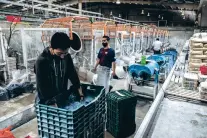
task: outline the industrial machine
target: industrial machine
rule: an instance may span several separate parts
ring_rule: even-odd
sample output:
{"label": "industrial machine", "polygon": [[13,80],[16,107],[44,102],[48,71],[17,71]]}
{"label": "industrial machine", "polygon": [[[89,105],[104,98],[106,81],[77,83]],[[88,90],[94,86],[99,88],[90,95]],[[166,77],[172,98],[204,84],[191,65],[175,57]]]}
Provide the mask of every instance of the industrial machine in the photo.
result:
{"label": "industrial machine", "polygon": [[152,55],[146,58],[146,63],[144,64],[139,62],[138,64],[136,61],[136,63],[129,66],[127,71],[128,71],[126,82],[126,86],[129,91],[132,91],[139,94],[141,96],[147,97],[151,97],[155,98],[159,89],[160,79],[162,78],[165,80],[167,76],[172,68],[177,58],[177,51],[174,49],[167,49],[166,51],[159,55]]}

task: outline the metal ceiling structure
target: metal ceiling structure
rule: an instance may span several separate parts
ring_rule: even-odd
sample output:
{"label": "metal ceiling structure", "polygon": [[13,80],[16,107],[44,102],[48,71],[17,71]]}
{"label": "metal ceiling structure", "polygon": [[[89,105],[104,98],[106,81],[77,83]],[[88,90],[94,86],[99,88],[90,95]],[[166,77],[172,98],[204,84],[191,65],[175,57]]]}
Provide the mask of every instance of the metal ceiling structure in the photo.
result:
{"label": "metal ceiling structure", "polygon": [[81,1],[83,3],[107,3],[105,2],[111,3],[115,3],[120,2],[117,4],[131,4],[144,5],[142,6],[146,5],[159,6],[156,8],[160,8],[161,5],[162,7],[162,9],[175,9],[179,10],[181,9],[192,10],[196,10],[199,4],[200,0],[78,0],[59,0],[53,3],[58,3],[62,5],[68,4],[72,6],[77,4]]}
{"label": "metal ceiling structure", "polygon": [[[0,0],[0,15],[17,15],[22,16],[25,21],[41,21],[45,19],[69,16],[76,16],[81,14],[81,15],[90,17],[94,17],[100,19],[102,19],[106,16],[102,14],[101,13],[88,11],[87,7],[87,5],[106,2],[104,3],[111,3],[115,4],[117,1],[121,2],[118,4],[138,5],[135,7],[137,7],[156,10],[168,10],[166,11],[173,10],[180,10],[193,11],[197,11],[197,10],[200,0],[12,0],[13,1],[7,0]],[[125,22],[126,20],[118,18],[116,19],[120,21],[124,21]],[[137,22],[132,22],[128,21],[128,23],[133,23],[137,24]],[[81,10],[83,9],[87,9],[87,10]]]}
{"label": "metal ceiling structure", "polygon": [[[116,17],[113,16],[112,18],[104,18],[102,14],[96,12],[92,12],[69,7],[60,5],[54,4],[50,1],[51,2],[36,0],[20,0],[12,2],[13,1],[4,0],[0,0],[0,3],[4,4],[2,6],[1,4],[1,9],[4,8],[8,10],[7,12],[1,10],[0,13],[7,15],[6,14],[18,15],[24,18],[24,16],[27,17],[34,17],[34,20],[25,20],[28,21],[33,21],[37,22],[38,21],[42,22],[43,21],[41,17],[39,17],[39,20],[36,20],[35,17],[38,18],[38,16],[34,16],[37,12],[42,11],[40,12],[45,12],[46,17],[45,15],[44,19],[51,18],[52,15],[52,18],[62,17],[69,16],[83,16],[90,17],[94,18],[98,20],[111,20],[119,23],[123,23],[125,24],[127,23],[137,25],[139,24],[139,22],[131,21],[123,19]],[[32,9],[32,13],[22,12],[21,13],[22,9],[26,9],[26,8],[31,11]],[[145,24],[141,24],[139,25],[144,25],[145,27]],[[11,8],[11,9],[9,8],[10,6]]]}

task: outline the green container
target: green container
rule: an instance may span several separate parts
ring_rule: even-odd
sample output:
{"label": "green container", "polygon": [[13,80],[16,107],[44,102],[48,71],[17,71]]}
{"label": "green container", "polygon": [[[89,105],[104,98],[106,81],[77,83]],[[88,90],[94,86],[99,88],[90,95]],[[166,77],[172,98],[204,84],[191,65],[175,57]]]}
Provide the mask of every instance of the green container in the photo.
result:
{"label": "green container", "polygon": [[144,55],[142,55],[141,60],[141,65],[146,65],[146,56]]}
{"label": "green container", "polygon": [[136,96],[132,93],[125,90],[119,90],[117,91],[111,92],[107,94],[107,122],[106,127],[107,131],[111,133],[115,138],[125,138],[131,135],[135,132],[136,127],[135,118],[136,105],[137,101],[137,96]]}

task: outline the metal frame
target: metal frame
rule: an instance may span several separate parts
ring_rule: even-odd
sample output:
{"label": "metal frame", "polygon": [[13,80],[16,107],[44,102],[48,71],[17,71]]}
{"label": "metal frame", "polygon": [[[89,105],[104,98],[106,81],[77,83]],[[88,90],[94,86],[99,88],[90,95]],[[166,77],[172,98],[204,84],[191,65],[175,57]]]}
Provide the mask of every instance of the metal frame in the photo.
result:
{"label": "metal frame", "polygon": [[94,29],[93,28],[94,40],[93,38],[94,44],[94,46],[92,47],[96,48],[91,50],[93,50],[92,53],[94,53],[90,56],[92,56],[92,60],[93,60],[91,65],[95,65],[93,64],[95,63],[94,58],[96,61],[97,53],[98,55],[97,51],[98,53],[97,49],[98,51],[97,46],[97,40],[95,39],[100,39],[99,37],[101,36],[102,39],[102,37],[104,34],[104,29],[98,29],[100,30]]}
{"label": "metal frame", "polygon": [[24,38],[25,34],[24,35],[25,31],[55,31],[59,30],[62,31],[66,31],[68,33],[69,30],[65,28],[26,28],[24,29],[19,29],[21,33],[22,45],[23,55],[23,59],[24,65],[26,68],[27,73],[28,71],[28,61],[36,60],[36,58],[29,59],[27,53],[28,55],[27,50],[28,52],[27,48],[28,49],[25,43],[25,42]]}
{"label": "metal frame", "polygon": [[[121,31],[117,31],[117,34],[115,42],[115,50],[116,54],[118,52],[120,52],[122,56],[122,51],[123,39],[123,35]],[[120,42],[120,46],[118,48],[119,34],[121,34]]]}
{"label": "metal frame", "polygon": [[[158,69],[156,70],[155,68],[155,74],[151,77],[153,77],[154,81],[149,80],[145,82],[148,82],[149,85],[145,86],[145,89],[144,91],[140,91],[141,88],[143,89],[144,87],[141,85],[137,86],[139,85],[136,85],[134,81],[130,75],[128,73],[127,77],[126,82],[127,80],[127,88],[128,90],[137,94],[146,95],[148,97],[153,97],[153,99],[155,99],[157,95],[159,87],[159,76]],[[139,90],[139,91],[134,90],[133,87],[134,86],[136,86],[136,89]],[[147,93],[146,94],[146,90],[147,92],[151,92],[151,94]]]}
{"label": "metal frame", "polygon": [[160,105],[164,97],[164,92],[168,86],[168,84],[169,84],[174,71],[176,66],[177,66],[178,62],[178,60],[177,60],[168,76],[162,87],[159,91],[157,96],[156,97],[156,98],[150,108],[140,126],[134,138],[146,138],[149,131],[153,122]]}
{"label": "metal frame", "polygon": [[[113,21],[120,23],[126,24],[124,23],[129,23],[133,25],[145,26],[149,26],[146,24],[141,24],[138,22],[127,20],[121,18],[115,17],[113,15],[113,17],[109,19],[110,18],[104,18],[102,14],[94,12],[87,11],[83,10],[75,9],[76,8],[71,8],[64,6],[57,5],[53,4],[51,4],[37,0],[29,0],[40,4],[42,4],[55,7],[59,9],[65,9],[65,11],[53,9],[50,8],[40,7],[33,5],[29,5],[25,3],[21,3],[4,0],[1,0],[1,3],[10,4],[18,6],[21,6],[25,8],[30,8],[34,10],[35,9],[43,11],[52,12],[66,15],[66,16],[70,15],[75,16],[80,16],[80,15],[81,14],[73,13],[76,12],[80,12],[80,10],[83,14],[82,13],[81,16],[87,17],[90,17],[102,20]],[[71,12],[67,12],[67,9],[71,11],[73,12]],[[86,15],[89,14],[91,15]]]}
{"label": "metal frame", "polygon": [[6,58],[6,50],[4,46],[6,45],[7,47],[7,43],[5,43],[5,38],[4,38],[2,33],[2,29],[0,27],[0,38],[1,48],[0,46],[1,49],[3,61],[4,62],[0,63],[0,66],[3,68],[4,72],[4,77],[6,82],[8,78],[7,79],[7,74],[8,68]]}
{"label": "metal frame", "polygon": [[132,38],[131,36],[132,45],[133,49],[132,47],[132,53],[130,55],[134,54],[135,50],[135,32],[131,32],[131,34]]}
{"label": "metal frame", "polygon": [[0,38],[1,48],[0,46],[2,53],[2,57],[4,61],[3,63],[0,63],[0,65],[6,65],[6,53],[3,45],[4,45],[3,41],[3,37],[1,27],[0,30]]}
{"label": "metal frame", "polygon": [[167,24],[167,20],[158,20],[158,27],[160,27],[160,21],[165,21],[165,27]]}
{"label": "metal frame", "polygon": [[[142,46],[142,42],[140,32],[136,32],[135,36],[136,34],[135,38],[136,44],[138,41],[140,44],[139,43],[140,47],[140,48],[141,49],[137,50],[138,49],[137,47],[135,53],[138,54],[136,53],[141,53],[143,49]],[[137,38],[137,36],[138,36],[138,37]],[[139,38],[139,41],[138,40]]]}

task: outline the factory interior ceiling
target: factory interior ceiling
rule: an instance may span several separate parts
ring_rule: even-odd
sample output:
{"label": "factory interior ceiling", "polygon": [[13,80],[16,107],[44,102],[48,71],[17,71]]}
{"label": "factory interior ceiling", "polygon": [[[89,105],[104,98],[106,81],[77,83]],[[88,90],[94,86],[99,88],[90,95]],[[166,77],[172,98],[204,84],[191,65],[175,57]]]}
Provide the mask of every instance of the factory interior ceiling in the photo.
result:
{"label": "factory interior ceiling", "polygon": [[[37,18],[41,20],[42,19],[55,18],[60,17],[77,15],[79,14],[80,2],[81,2],[82,15],[97,17],[104,17],[109,18],[112,14],[111,12],[113,11],[113,16],[122,18],[123,19],[136,21],[142,18],[137,19],[134,17],[136,16],[145,10],[146,16],[152,16],[146,19],[144,17],[143,20],[144,23],[152,22],[157,22],[157,18],[152,19],[154,17],[165,18],[171,24],[178,22],[182,23],[184,21],[193,23],[197,20],[195,16],[199,6],[200,0],[141,0],[143,1],[137,0],[15,0],[11,1],[5,0],[0,0],[0,15],[8,15],[10,14],[15,15],[19,15],[22,17],[28,17],[33,18],[35,22]],[[182,13],[181,17],[181,11],[186,13]],[[137,12],[136,14],[132,12]]]}

